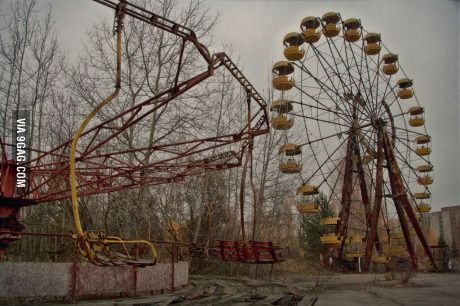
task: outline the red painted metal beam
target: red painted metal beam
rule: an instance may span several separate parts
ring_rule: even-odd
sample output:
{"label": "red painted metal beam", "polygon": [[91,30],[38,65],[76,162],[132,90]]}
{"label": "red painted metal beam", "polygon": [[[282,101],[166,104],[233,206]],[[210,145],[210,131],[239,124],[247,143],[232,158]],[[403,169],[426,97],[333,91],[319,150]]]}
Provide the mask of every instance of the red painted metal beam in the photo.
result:
{"label": "red painted metal beam", "polygon": [[[256,122],[254,129],[248,129],[249,123],[243,130],[236,133],[223,136],[162,145],[158,145],[148,148],[141,148],[101,154],[95,151],[127,129],[204,80],[211,75],[213,71],[208,71],[180,84],[177,88],[171,88],[153,98],[149,99],[85,132],[82,137],[89,138],[89,144],[78,158],[78,162],[94,163],[94,169],[102,172],[96,175],[99,179],[85,180],[79,174],[79,178],[83,181],[79,185],[79,193],[84,196],[95,193],[91,190],[87,191],[82,189],[83,186],[90,186],[95,184],[104,185],[103,178],[113,181],[117,177],[125,177],[128,172],[131,179],[133,172],[148,169],[157,169],[163,165],[157,162],[152,164],[135,167],[125,164],[115,156],[127,153],[160,150],[166,151],[167,147],[175,148],[195,143],[218,143],[199,150],[178,152],[175,158],[169,158],[162,161],[164,163],[209,150],[228,144],[240,142],[250,137],[249,132],[253,136],[265,134],[268,130],[268,119],[266,115],[266,104],[260,96],[228,58],[225,54],[221,53],[216,58],[216,62],[225,61],[225,67],[231,71],[242,85],[246,86],[249,96],[254,98],[261,108],[251,119]],[[34,199],[36,203],[65,199],[62,193],[68,193],[68,188],[62,189],[66,185],[68,173],[67,164],[67,154],[71,139],[65,143],[50,151],[41,153],[38,157],[33,159],[26,164],[33,179],[37,179],[29,193],[20,198]],[[101,130],[109,130],[113,132],[100,141],[94,140]],[[113,128],[115,120],[122,119],[128,116],[123,125],[117,128]],[[2,175],[2,184],[7,184],[10,176]],[[103,171],[118,171],[118,174],[107,176]],[[82,174],[86,171],[92,169],[87,167],[78,169]],[[46,187],[46,195],[40,194],[39,189]],[[169,177],[163,181],[168,182],[175,177]],[[106,192],[103,188],[98,188],[101,193]],[[147,111],[140,110],[148,107]],[[224,163],[222,168],[227,168]],[[95,161],[102,158],[102,161]],[[49,175],[44,175],[45,171]],[[108,189],[113,191],[113,187]],[[195,162],[191,163],[197,166]],[[127,186],[122,184],[123,188]]]}
{"label": "red painted metal beam", "polygon": [[417,269],[417,260],[413,244],[410,236],[409,229],[405,216],[407,216],[419,239],[423,247],[426,254],[430,260],[434,268],[437,269],[436,264],[431,253],[429,245],[425,237],[415,214],[411,206],[401,177],[401,173],[394,153],[393,145],[388,133],[384,133],[383,137],[384,143],[384,149],[386,158],[393,198],[398,215],[408,251],[412,261],[412,265],[414,269]]}
{"label": "red painted metal beam", "polygon": [[[355,149],[355,154],[357,157],[356,166],[360,185],[360,189],[362,201],[364,207],[366,218],[367,234],[369,231],[372,216],[370,198],[369,200],[369,195],[367,183],[365,178],[365,174],[359,147],[359,146],[356,142]],[[378,232],[377,231],[372,239],[375,243],[377,249],[380,253],[381,247]]]}
{"label": "red painted metal beam", "polygon": [[[336,228],[336,234],[344,238],[347,234],[348,222],[350,212],[351,198],[352,193],[353,189],[353,161],[352,157],[353,151],[353,139],[354,137],[351,132],[348,136],[347,147],[345,159],[342,193],[341,206],[341,210],[339,216],[340,220]],[[341,260],[344,247],[345,238],[343,239],[339,248],[338,255],[339,260]]]}
{"label": "red painted metal beam", "polygon": [[374,204],[373,209],[370,220],[370,223],[366,239],[365,253],[364,256],[363,270],[368,272],[371,261],[374,244],[377,240],[376,239],[378,234],[377,230],[379,217],[381,211],[381,207],[383,192],[383,140],[382,133],[379,129],[377,132],[378,143],[377,144],[377,157],[376,170],[375,189]]}
{"label": "red painted metal beam", "polygon": [[[188,176],[198,175],[208,170],[212,171],[240,166],[248,139],[267,133],[269,129],[267,110],[267,104],[257,91],[225,53],[210,54],[207,48],[199,42],[195,33],[190,29],[126,1],[120,6],[112,0],[93,0],[117,11],[122,9],[124,14],[181,38],[183,43],[181,47],[181,58],[186,43],[191,43],[200,54],[207,65],[208,69],[183,82],[178,82],[182,66],[181,59],[177,65],[176,76],[169,89],[136,105],[129,109],[121,112],[84,132],[81,136],[82,142],[87,144],[77,152],[77,168],[78,192],[80,196],[86,196],[179,181]],[[199,137],[183,142],[160,144],[158,139],[154,146],[143,148],[133,148],[101,153],[107,149],[110,141],[117,141],[119,136],[127,129],[139,123],[153,113],[163,108],[183,94],[214,75],[216,69],[224,66],[247,93],[249,101],[254,100],[256,104],[248,103],[248,116],[249,120],[243,128],[228,135],[204,138]],[[0,139],[2,158],[0,162],[0,207],[20,207],[70,198],[68,159],[71,139],[48,151],[26,148],[36,156],[23,164],[28,170],[30,189],[23,194],[17,194],[14,186],[15,172],[7,158],[5,147],[14,145],[5,143]],[[165,155],[158,160],[132,165],[123,159],[123,154],[145,153],[160,152]],[[203,153],[227,146],[227,151],[234,151],[232,155],[216,157],[212,154],[203,160]],[[251,117],[251,107],[257,108]]]}

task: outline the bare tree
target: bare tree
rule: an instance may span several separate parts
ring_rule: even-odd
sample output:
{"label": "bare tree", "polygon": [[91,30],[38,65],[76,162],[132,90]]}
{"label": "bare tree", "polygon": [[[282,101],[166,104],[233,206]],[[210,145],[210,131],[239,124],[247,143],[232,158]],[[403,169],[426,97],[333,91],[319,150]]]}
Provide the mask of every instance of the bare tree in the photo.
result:
{"label": "bare tree", "polygon": [[[13,111],[20,109],[29,109],[31,114],[30,146],[39,149],[45,149],[62,141],[62,137],[50,134],[50,126],[54,125],[56,100],[58,99],[64,67],[64,55],[60,49],[54,27],[54,21],[50,5],[44,15],[40,15],[36,10],[36,1],[32,0],[26,1],[11,1],[1,4],[5,9],[0,19],[0,113],[1,139],[10,143],[12,134],[11,126]],[[30,225],[30,230],[37,229],[58,232],[66,213],[59,205],[55,207],[30,207],[22,211],[22,217],[26,225]],[[15,247],[20,248],[25,248],[29,251],[24,253],[32,257],[45,248],[46,241],[26,239]],[[7,156],[11,158],[11,152],[7,150]],[[66,99],[61,99],[59,103],[65,103]],[[37,260],[44,257],[36,256]]]}
{"label": "bare tree", "polygon": [[[51,7],[49,7],[44,17],[40,17],[34,10],[36,1],[20,1],[16,2],[10,1],[9,9],[1,21],[0,44],[0,64],[2,68],[2,77],[0,81],[0,93],[2,97],[0,119],[2,126],[2,138],[6,139],[9,133],[12,111],[22,108],[30,109],[32,113],[32,121],[31,142],[39,149],[42,142],[41,136],[43,132],[43,117],[51,103],[63,71],[64,57],[59,47],[55,31]],[[35,136],[39,139],[33,141]]]}
{"label": "bare tree", "polygon": [[[123,37],[123,53],[122,86],[119,98],[97,115],[102,119],[110,118],[170,88],[177,77],[179,81],[186,80],[207,68],[199,60],[199,54],[190,46],[186,46],[181,56],[182,39],[150,25],[126,18],[124,22]],[[141,147],[151,148],[158,143],[173,143],[199,135],[209,127],[202,124],[198,119],[206,118],[210,111],[208,97],[215,87],[210,83],[196,91],[191,91],[166,106],[153,112],[139,124],[133,125],[119,135],[116,142],[108,144],[102,149],[108,152],[122,148],[131,149]],[[88,34],[88,42],[79,63],[69,74],[69,87],[74,98],[80,100],[81,106],[77,117],[82,118],[103,98],[113,85],[115,65],[115,50],[112,35],[112,24],[105,21],[91,28]],[[174,185],[159,188],[141,189],[137,191],[126,191],[118,197],[109,199],[112,203],[107,209],[117,213],[113,217],[113,224],[131,223],[137,226],[125,227],[119,234],[123,236],[133,236],[140,233],[148,239],[162,238],[171,220],[178,218],[177,212],[184,209],[176,205],[182,191]],[[211,13],[206,9],[201,1],[192,1],[185,3],[169,0],[152,2],[143,0],[135,3],[140,6],[194,30],[202,42],[210,43],[209,38],[218,16]],[[134,165],[147,165],[159,158],[152,149],[143,151],[128,153],[126,157],[128,163]],[[182,62],[179,75],[177,67],[182,55]]]}

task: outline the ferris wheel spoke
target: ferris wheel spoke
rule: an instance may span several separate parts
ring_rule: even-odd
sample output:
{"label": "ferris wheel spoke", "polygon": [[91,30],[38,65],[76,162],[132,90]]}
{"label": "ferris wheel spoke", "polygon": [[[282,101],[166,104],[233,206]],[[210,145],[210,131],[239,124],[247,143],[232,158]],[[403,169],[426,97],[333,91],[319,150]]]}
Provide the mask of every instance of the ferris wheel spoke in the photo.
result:
{"label": "ferris wheel spoke", "polygon": [[[340,74],[335,70],[331,64],[315,46],[312,46],[312,49],[317,56],[318,62],[321,66],[323,70],[326,74],[330,83],[331,83],[334,88],[334,93],[335,91],[336,95],[340,97],[340,94],[337,87],[335,85],[328,72],[328,70],[325,66],[323,62],[324,61],[329,67],[332,71],[337,77],[343,87],[347,87],[347,86],[343,81]],[[348,110],[348,115],[351,116],[351,111],[347,108],[344,109]],[[338,69],[337,66],[336,64],[336,68]]]}
{"label": "ferris wheel spoke", "polygon": [[[373,110],[373,114],[374,112],[381,116],[384,112],[386,107],[378,109],[379,104],[378,101],[385,101],[388,95],[394,95],[394,90],[397,85],[391,86],[390,82],[391,80],[391,75],[388,77],[384,76],[380,77],[381,75],[379,67],[380,59],[380,52],[376,63],[371,57],[370,61],[374,63],[376,67],[371,85],[373,89],[376,88],[375,95],[376,93],[376,106]],[[383,92],[379,89],[381,83],[384,83],[385,88]],[[391,105],[387,106],[391,108]],[[390,88],[390,91],[387,89]]]}
{"label": "ferris wheel spoke", "polygon": [[[379,62],[380,64],[380,51],[377,56],[377,62],[371,57],[365,56],[367,75],[370,90],[371,94],[371,99],[373,107],[371,109],[371,114],[376,114],[381,104],[382,99],[379,98],[379,85],[381,81],[386,82],[386,77],[380,77]],[[370,68],[370,63],[374,64],[375,68]],[[375,93],[373,90],[375,87]],[[377,79],[377,84],[375,83]]]}
{"label": "ferris wheel spoke", "polygon": [[[365,83],[365,82],[362,76],[363,64],[363,57],[365,57],[364,50],[364,41],[363,39],[362,44],[360,50],[361,51],[360,58],[360,64],[358,64],[356,57],[355,52],[351,52],[357,71],[358,71],[359,81],[358,93],[362,92],[361,91],[361,85],[366,96],[365,97],[367,102],[364,108],[367,110],[367,114],[368,114],[370,118],[372,115],[372,107],[374,103],[373,99],[372,98],[372,90],[371,88],[367,89]],[[352,46],[351,42],[347,42],[351,50]]]}
{"label": "ferris wheel spoke", "polygon": [[[366,127],[371,126],[371,123],[367,124],[365,124],[361,126],[349,129],[348,131],[345,131],[333,134],[319,138],[313,140],[309,140],[306,142],[299,145],[300,146],[310,145],[320,141],[328,139],[334,137],[341,136],[341,135],[350,133],[350,132],[358,130]],[[343,144],[343,141],[342,142]]]}
{"label": "ferris wheel spoke", "polygon": [[[365,62],[366,73],[367,77],[368,86],[370,93],[370,98],[371,104],[376,106],[377,104],[378,103],[376,98],[374,99],[373,91],[372,89],[370,72],[369,61],[367,56],[364,56]],[[371,113],[375,111],[375,107],[374,106],[371,110]],[[378,56],[380,56],[379,54]]]}
{"label": "ferris wheel spoke", "polygon": [[350,127],[348,125],[342,124],[332,121],[327,120],[314,117],[312,117],[304,115],[299,114],[291,113],[292,116],[299,117],[306,119],[309,119],[314,120],[320,122],[322,122],[334,125],[338,125],[346,127]]}
{"label": "ferris wheel spoke", "polygon": [[[342,56],[341,52],[337,47],[334,40],[332,39],[327,39],[327,43],[331,54],[335,54],[334,53],[331,47],[331,43],[333,45],[335,50],[336,50],[337,54],[340,58],[341,62],[345,67],[346,72],[343,74],[348,74],[349,82],[349,89],[351,93],[352,84],[352,80],[354,81],[353,77],[352,79],[350,68],[348,64],[347,66],[348,59],[347,57],[347,62],[345,62]],[[345,88],[346,82],[342,80],[340,76],[342,75],[337,72],[339,71],[339,67],[335,56],[332,56],[336,70],[333,70],[340,79]],[[345,45],[344,43],[341,48],[342,50]],[[345,53],[346,51],[346,46],[345,48]]]}
{"label": "ferris wheel spoke", "polygon": [[[309,94],[301,88],[297,86],[296,87],[299,91],[307,96],[321,105],[321,107],[310,104],[307,104],[303,102],[299,102],[291,101],[291,103],[298,104],[303,105],[301,106],[306,106],[319,110],[323,110],[327,112],[329,112],[333,114],[347,122],[351,124],[350,120],[348,117],[344,117],[342,116],[347,116],[347,114],[341,113],[330,108],[329,108],[322,103],[321,103],[319,98],[316,98]],[[372,122],[368,119],[362,118],[361,121]],[[349,127],[350,125],[341,125]]]}
{"label": "ferris wheel spoke", "polygon": [[[341,53],[332,39],[327,40],[331,53],[333,53],[330,42],[332,41],[332,45],[333,45],[342,62],[345,67],[346,73],[348,74],[349,80],[349,84],[351,90],[352,86],[352,82],[353,84],[357,90],[357,95],[360,94],[360,85],[356,84],[355,78],[356,77],[352,76],[352,71],[351,66],[349,63],[349,58],[347,48],[347,44],[344,39],[343,42],[344,42],[342,46],[345,52],[345,61]],[[370,118],[370,114],[366,108],[365,106],[362,113],[366,113]],[[351,50],[350,51],[353,55],[354,57],[354,53],[350,42],[348,42],[348,46],[349,45]],[[335,62],[335,57],[333,57],[335,65],[338,72],[338,66],[336,60]],[[358,81],[361,82],[362,78],[360,77]],[[361,99],[361,96],[357,98]],[[352,91],[350,93],[353,95]],[[367,93],[366,91],[366,95],[367,97]]]}
{"label": "ferris wheel spoke", "polygon": [[394,117],[392,118],[396,118],[410,114],[409,111],[407,111],[403,112],[405,111],[402,112],[392,116]]}
{"label": "ferris wheel spoke", "polygon": [[[399,149],[395,146],[396,152],[401,156],[399,157],[397,156],[400,160],[402,162],[408,166],[414,173],[417,178],[417,179],[422,178],[417,174],[417,170],[411,166],[409,161],[406,159]],[[407,145],[405,141],[400,141],[401,145],[402,144],[408,149],[413,152],[416,152],[411,147]],[[429,165],[431,165],[431,162],[428,160],[422,157],[423,161],[425,162]]]}
{"label": "ferris wheel spoke", "polygon": [[[326,145],[324,142],[325,139],[322,136],[321,132],[321,128],[319,124],[319,121],[317,121],[319,134],[321,141],[319,142],[323,145],[324,149],[324,153],[325,151],[328,157],[326,160],[332,160],[332,156],[336,153],[334,152],[331,154],[330,154]],[[322,171],[322,166],[319,166],[319,162],[318,159],[314,153],[314,157],[316,162],[319,167],[317,168],[320,170],[322,177],[325,177],[325,174],[323,170]],[[308,130],[306,120],[304,120],[305,129]],[[308,133],[307,134],[307,140],[310,141]],[[326,176],[328,177],[333,171],[333,170]],[[311,178],[310,177],[307,181],[307,182],[310,181]],[[304,108],[302,108],[302,113],[304,112]],[[320,110],[316,109],[317,113]],[[329,183],[326,184],[329,186],[330,189]],[[311,144],[310,142],[310,148],[311,146],[312,142]],[[333,164],[335,163],[333,162],[332,162]],[[315,175],[314,173],[313,176]]]}
{"label": "ferris wheel spoke", "polygon": [[[381,117],[385,112],[386,111],[386,107],[392,107],[387,102],[387,97],[392,95],[395,96],[393,91],[394,87],[392,87],[390,91],[383,91],[380,89],[376,89],[375,94],[377,102],[372,111],[372,114],[377,117]],[[380,86],[378,85],[386,86],[387,82],[384,78],[379,78],[379,80],[374,85],[376,88]],[[382,103],[384,102],[387,103],[387,105],[386,106]],[[394,100],[394,98],[391,102],[391,104]]]}
{"label": "ferris wheel spoke", "polygon": [[[397,96],[395,95],[394,90],[395,89],[397,85],[396,85],[392,87],[391,87],[389,92],[387,94],[386,91],[385,91],[381,100],[381,101],[385,101],[387,103],[387,107],[391,109],[391,108],[395,102],[398,102],[398,100]],[[382,116],[385,112],[386,111],[385,107],[384,107],[379,110],[377,110],[377,112],[378,116]],[[386,98],[389,96],[393,98],[389,103],[387,102],[386,101]],[[402,112],[402,110],[399,104],[399,102],[398,105]],[[387,84],[388,86],[388,83]]]}
{"label": "ferris wheel spoke", "polygon": [[336,115],[341,119],[346,122],[351,123],[347,117],[344,117],[344,114],[337,111],[333,111],[321,102],[319,98],[316,98],[297,86],[295,87],[303,94],[304,94],[321,106],[319,107],[314,105],[308,104],[304,104],[302,100],[299,104],[312,107],[312,109],[323,110],[327,111]]}
{"label": "ferris wheel spoke", "polygon": [[[385,101],[386,93],[388,88],[389,80],[388,80],[384,77],[378,77],[380,76],[380,72],[377,66],[377,71],[373,81],[372,82],[372,88],[376,88],[375,93],[376,103],[374,106],[373,111],[372,109],[373,114],[377,114],[379,117],[379,113],[385,111],[385,107],[382,107],[382,101]],[[382,83],[385,85],[385,89],[383,92],[379,89],[379,85],[383,84]]]}
{"label": "ferris wheel spoke", "polygon": [[[304,125],[308,142],[309,142],[310,148],[312,148],[312,143],[310,141],[306,120],[304,120]],[[317,165],[319,166],[318,169],[324,177],[324,173],[319,165],[318,157],[313,153],[314,160],[315,160]],[[302,114],[304,114],[304,108],[302,108]],[[310,176],[310,178],[305,181],[308,182],[311,178]],[[324,146],[324,141],[322,141],[322,142]],[[314,173],[312,176],[313,176],[316,174]],[[302,146],[304,145],[300,145],[300,147]],[[316,172],[318,172],[317,170]],[[303,182],[305,182],[304,180]]]}
{"label": "ferris wheel spoke", "polygon": [[[304,182],[309,182],[317,173],[322,171],[322,167],[328,162],[332,162],[335,165],[334,170],[338,167],[337,166],[332,160],[332,156],[339,151],[339,150],[344,143],[346,139],[345,140],[341,142],[337,148],[330,154],[328,154],[327,158],[320,164],[317,158],[316,160],[318,165],[318,169],[313,172],[312,175]],[[325,178],[329,177],[330,173],[329,175]]]}
{"label": "ferris wheel spoke", "polygon": [[[338,173],[331,190],[331,194],[329,199],[329,203],[333,195],[335,196],[336,200],[340,201],[340,198],[335,191],[338,183],[341,177],[342,171],[345,168],[341,167],[340,166]],[[341,159],[340,163],[344,162],[343,161],[343,159]]]}
{"label": "ferris wheel spoke", "polygon": [[[317,84],[319,85],[321,90],[329,97],[330,101],[336,101],[335,100],[329,93],[329,92],[333,92],[334,93],[340,98],[341,98],[337,90],[333,89],[328,86],[323,82],[316,77],[305,67],[303,63],[299,65],[295,63],[294,65],[301,69],[301,71],[306,72],[310,77],[314,79]],[[295,85],[295,86],[299,91],[318,103],[319,104],[324,108],[329,108],[326,106],[317,99],[315,98],[304,90],[305,89],[298,87],[300,86]],[[343,111],[340,117],[343,121],[350,122],[350,115],[349,113],[345,114]],[[336,106],[337,110],[342,110],[342,109],[336,102],[334,103]],[[338,116],[338,111],[337,114]]]}
{"label": "ferris wheel spoke", "polygon": [[324,111],[330,113],[334,114],[334,115],[338,116],[342,113],[340,113],[330,108],[326,108],[311,104],[308,104],[304,102],[301,102],[291,101],[291,103],[300,105],[306,107],[312,108]]}
{"label": "ferris wheel spoke", "polygon": [[342,164],[344,160],[342,160],[336,165],[334,167],[326,176],[323,176],[323,180],[319,183],[317,187],[321,187],[325,182],[327,186],[328,186],[331,191],[332,189],[332,188],[328,181],[328,178],[334,173],[335,173],[338,168]]}
{"label": "ferris wheel spoke", "polygon": [[341,62],[345,67],[346,72],[342,73],[348,75],[349,83],[349,89],[346,84],[347,83],[343,81],[341,75],[343,74],[338,73],[339,69],[339,66],[334,55],[333,58],[332,56],[336,70],[333,70],[335,74],[339,77],[343,85],[343,87],[347,87],[348,90],[352,95],[352,90],[351,90],[353,86],[352,82],[356,88],[359,89],[359,87],[356,83],[354,77],[352,77],[351,72],[351,68],[349,64],[348,63],[348,58],[347,53],[346,44],[344,43],[341,48],[345,50],[346,56],[345,54],[346,62],[342,56],[341,52],[337,47],[334,40],[332,39],[327,39],[327,41],[331,54],[334,54],[333,49],[332,51],[331,44],[332,44],[337,53],[340,58]]}
{"label": "ferris wheel spoke", "polygon": [[[382,100],[386,101],[387,99],[385,98],[390,97],[392,98],[388,104],[387,102],[389,108],[396,102],[398,102],[398,98],[394,92],[395,88],[396,90],[397,85],[395,85],[391,87],[389,92],[388,93],[384,93]],[[382,111],[382,110],[383,109],[379,110]],[[379,115],[381,115],[380,113]]]}
{"label": "ferris wheel spoke", "polygon": [[[421,213],[416,199],[411,191],[409,183],[405,177],[403,176],[401,176],[401,177],[403,181],[406,192],[406,193],[416,206],[419,213]],[[415,169],[411,167],[410,168],[417,177],[420,178],[420,176],[418,176],[416,169]],[[395,153],[396,158],[402,162],[404,163],[405,162],[404,158],[398,157]],[[429,194],[431,194],[429,190],[426,186],[424,186],[424,190]]]}
{"label": "ferris wheel spoke", "polygon": [[410,130],[406,128],[395,127],[396,130],[399,130],[407,132],[407,134],[411,133],[419,136],[426,136],[426,133],[422,133],[414,131],[415,130]]}

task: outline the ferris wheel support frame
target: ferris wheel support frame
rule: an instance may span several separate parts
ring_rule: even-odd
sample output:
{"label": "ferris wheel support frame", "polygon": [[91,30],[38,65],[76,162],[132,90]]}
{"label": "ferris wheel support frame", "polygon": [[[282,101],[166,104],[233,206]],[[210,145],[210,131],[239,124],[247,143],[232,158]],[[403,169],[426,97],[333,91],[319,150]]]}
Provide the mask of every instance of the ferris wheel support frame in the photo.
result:
{"label": "ferris wheel support frame", "polygon": [[[358,120],[357,113],[357,105],[358,101],[354,99],[353,104],[352,115],[354,124],[348,133],[347,148],[345,160],[344,178],[342,192],[342,202],[341,200],[342,209],[340,213],[340,221],[337,225],[335,233],[341,237],[345,237],[347,233],[351,202],[351,197],[353,190],[353,165],[354,163],[353,154],[356,158],[356,165],[357,179],[359,180],[359,184],[361,196],[364,207],[366,219],[366,227],[369,228],[372,215],[370,209],[370,205],[369,195],[362,162],[359,145],[358,144],[358,134],[360,131],[360,127],[356,125]],[[381,247],[378,235],[376,232],[371,239],[371,245],[373,248],[374,242],[378,251],[381,252]],[[345,240],[342,240],[338,253],[338,258],[342,258]]]}
{"label": "ferris wheel support frame", "polygon": [[405,212],[419,239],[425,252],[434,268],[437,269],[437,267],[433,257],[428,243],[424,235],[420,225],[411,206],[403,181],[401,177],[401,173],[394,153],[393,145],[387,132],[383,131],[383,144],[385,155],[387,162],[387,166],[393,198],[398,215],[405,240],[412,262],[413,269],[415,270],[418,266],[413,243],[411,239],[407,222],[404,213]]}
{"label": "ferris wheel support frame", "polygon": [[[353,161],[352,156],[353,136],[349,134],[347,142],[347,149],[345,159],[343,182],[341,205],[342,208],[339,215],[340,220],[336,227],[336,234],[341,237],[345,237],[347,233],[348,227],[348,221],[350,213],[351,199],[353,188]],[[338,252],[338,258],[342,258],[342,255],[344,247],[344,240],[342,240]]]}
{"label": "ferris wheel support frame", "polygon": [[[364,254],[363,270],[368,272],[374,247],[374,244],[378,252],[382,251],[377,229],[383,194],[383,162],[385,158],[392,192],[396,210],[409,254],[413,270],[417,269],[418,265],[413,242],[409,232],[409,221],[416,233],[422,245],[427,256],[435,269],[437,268],[433,258],[427,241],[411,206],[401,177],[400,170],[395,157],[391,138],[387,132],[383,130],[383,126],[377,126],[377,159],[375,179],[376,185],[374,203],[372,214],[366,210],[366,221],[368,229]],[[340,221],[336,227],[336,234],[341,237],[346,237],[350,212],[351,197],[353,189],[353,159],[352,154],[356,153],[353,145],[356,140],[356,131],[350,131],[348,138],[343,178],[343,182],[341,206],[342,208],[339,215]],[[366,195],[367,186],[363,176],[359,175],[360,169],[360,156],[358,151],[358,159],[356,163],[358,175],[360,182],[361,196]],[[345,242],[346,241],[342,240],[338,252],[338,257],[341,261]],[[366,198],[362,199],[365,207],[370,202],[367,196],[367,204],[365,203]],[[409,220],[406,220],[406,214]],[[361,163],[361,170],[363,171]]]}
{"label": "ferris wheel support frame", "polygon": [[364,257],[363,270],[368,271],[370,266],[373,248],[375,242],[378,251],[381,251],[381,245],[376,240],[377,234],[377,229],[379,217],[381,209],[382,200],[383,192],[383,161],[384,157],[383,146],[383,136],[380,128],[377,132],[377,155],[376,172],[375,187],[374,204],[373,209],[370,220],[369,229],[369,233],[366,242]]}
{"label": "ferris wheel support frame", "polygon": [[[369,190],[365,178],[365,174],[362,160],[360,152],[359,146],[354,147],[356,151],[355,153],[357,157],[356,168],[357,166],[358,177],[360,184],[361,196],[365,211],[366,217],[366,225],[368,229],[371,224],[371,220],[373,216],[373,212],[371,210],[371,204],[369,196]],[[380,252],[382,251],[381,245],[378,233],[376,231],[374,237],[365,237],[370,240],[371,245],[375,244],[377,251]],[[379,215],[380,209],[377,212],[377,216]]]}

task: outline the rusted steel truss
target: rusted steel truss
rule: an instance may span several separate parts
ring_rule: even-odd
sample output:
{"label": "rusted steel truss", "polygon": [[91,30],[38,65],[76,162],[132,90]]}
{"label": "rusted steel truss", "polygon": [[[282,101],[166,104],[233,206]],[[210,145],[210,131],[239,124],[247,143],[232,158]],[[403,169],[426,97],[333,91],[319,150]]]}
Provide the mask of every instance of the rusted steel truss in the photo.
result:
{"label": "rusted steel truss", "polygon": [[[78,162],[86,166],[78,168],[78,194],[83,196],[181,180],[186,176],[200,174],[205,170],[231,168],[241,164],[243,150],[249,138],[268,133],[268,124],[265,101],[225,53],[210,55],[206,48],[199,43],[193,31],[141,8],[126,2],[125,13],[129,15],[180,37],[194,45],[209,65],[207,70],[183,82],[175,81],[169,89],[119,114],[118,114],[83,133],[82,140],[87,146],[79,151]],[[243,129],[232,134],[173,143],[158,143],[151,147],[135,148],[105,152],[101,148],[110,141],[116,139],[121,133],[167,105],[195,86],[213,75],[215,70],[223,65],[245,89],[250,99],[258,105],[258,109]],[[69,198],[68,179],[68,152],[71,140],[67,141],[46,153],[31,149],[37,156],[23,165],[27,167],[31,186],[26,193],[19,195],[15,194],[12,198],[31,199],[26,205],[65,199]],[[148,164],[132,165],[123,160],[121,156],[138,152],[147,152],[164,156]],[[203,156],[203,152],[227,146],[235,143],[241,143],[239,151],[227,151],[218,155],[184,161],[184,157]],[[11,197],[11,193],[3,192],[11,188],[13,171],[4,170],[1,177],[2,196]],[[116,9],[117,4],[111,1],[93,0]],[[2,161],[2,170],[6,165]]]}
{"label": "rusted steel truss", "polygon": [[[179,181],[188,176],[198,175],[208,171],[232,168],[241,165],[244,151],[253,137],[267,133],[269,128],[266,102],[229,57],[224,52],[211,54],[206,47],[199,42],[195,33],[190,29],[126,1],[115,2],[106,0],[93,0],[117,11],[122,9],[126,15],[183,39],[174,80],[168,89],[144,101],[105,120],[101,123],[85,131],[82,135],[77,154],[77,191],[80,196],[86,196]],[[222,67],[230,73],[247,94],[249,120],[232,133],[213,137],[195,138],[182,141],[168,142],[163,139],[156,140],[153,146],[121,149],[115,146],[109,146],[110,142],[117,143],[123,132],[135,126],[165,108],[182,95],[214,75],[215,71]],[[8,149],[14,146],[0,139],[3,154],[0,165],[0,206],[2,210],[0,219],[9,218],[17,221],[17,208],[42,203],[68,199],[70,195],[69,178],[69,151],[72,138],[52,149],[45,151],[28,148],[33,158],[21,165],[26,167],[29,186],[25,191],[19,193],[15,186],[15,172],[16,162],[5,156]],[[183,68],[182,55],[186,45],[191,46],[200,54],[207,68],[189,79],[181,81],[179,77]],[[136,162],[129,161],[125,156],[137,153],[155,157],[150,159]]]}

